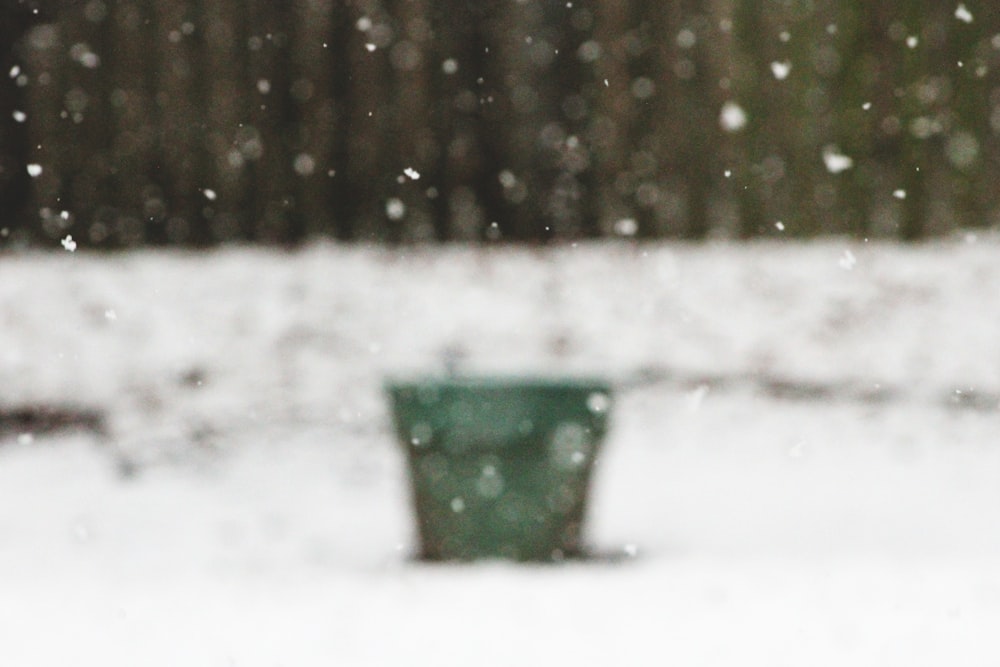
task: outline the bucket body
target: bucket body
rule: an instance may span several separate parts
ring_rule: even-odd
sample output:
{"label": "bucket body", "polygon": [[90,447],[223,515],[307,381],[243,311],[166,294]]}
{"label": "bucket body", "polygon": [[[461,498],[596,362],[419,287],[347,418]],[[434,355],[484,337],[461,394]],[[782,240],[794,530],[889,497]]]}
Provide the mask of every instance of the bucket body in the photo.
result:
{"label": "bucket body", "polygon": [[582,550],[582,530],[589,484],[597,453],[606,432],[612,396],[609,384],[600,380],[528,378],[446,377],[387,383],[396,435],[406,449],[422,559],[469,560],[487,558],[546,561],[578,556]]}

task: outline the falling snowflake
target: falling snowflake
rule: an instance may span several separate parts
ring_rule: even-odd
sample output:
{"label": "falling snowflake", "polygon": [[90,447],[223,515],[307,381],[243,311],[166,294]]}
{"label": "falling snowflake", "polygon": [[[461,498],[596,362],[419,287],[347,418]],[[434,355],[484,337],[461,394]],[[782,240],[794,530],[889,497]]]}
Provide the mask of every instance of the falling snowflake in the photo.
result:
{"label": "falling snowflake", "polygon": [[395,198],[391,198],[386,203],[385,209],[387,217],[392,220],[400,220],[406,215],[406,207],[402,200]]}
{"label": "falling snowflake", "polygon": [[792,66],[790,62],[786,61],[780,62],[776,61],[771,63],[770,68],[776,80],[783,80],[787,78],[791,70]]}
{"label": "falling snowflake", "polygon": [[633,218],[624,218],[614,222],[614,230],[617,235],[629,237],[634,236],[638,231],[638,222]]}
{"label": "falling snowflake", "polygon": [[415,169],[411,167],[408,167],[403,170],[404,175],[413,180],[418,180],[421,176],[419,172]]}
{"label": "falling snowflake", "polygon": [[703,403],[710,391],[710,387],[706,384],[701,384],[688,394],[688,409],[692,412],[696,412],[701,409]]}
{"label": "falling snowflake", "polygon": [[741,130],[746,126],[748,121],[747,114],[741,106],[732,101],[728,101],[723,106],[720,113],[719,121],[722,129],[728,132],[736,132]]}
{"label": "falling snowflake", "polygon": [[70,54],[73,59],[84,68],[91,69],[95,69],[101,65],[101,57],[92,51],[87,44],[83,43],[73,44],[70,50]]}
{"label": "falling snowflake", "polygon": [[60,241],[65,250],[70,252],[74,252],[77,248],[77,244],[71,235],[68,235]]}
{"label": "falling snowflake", "polygon": [[602,414],[606,412],[611,405],[611,400],[607,393],[598,391],[590,394],[587,398],[586,403],[589,411],[598,414]]}
{"label": "falling snowflake", "polygon": [[857,262],[857,260],[853,253],[849,250],[845,250],[843,255],[839,261],[839,266],[843,269],[849,271],[853,269]]}
{"label": "falling snowflake", "polygon": [[904,189],[897,189],[893,192],[893,196],[897,199],[902,200],[906,199],[907,194]]}
{"label": "falling snowflake", "polygon": [[854,163],[852,158],[841,153],[837,147],[831,145],[824,148],[822,155],[826,169],[832,174],[837,174],[852,168]]}
{"label": "falling snowflake", "polygon": [[217,197],[216,191],[207,188],[203,190],[204,197],[210,201],[215,201]]}
{"label": "falling snowflake", "polygon": [[955,18],[963,22],[968,24],[973,22],[973,16],[967,7],[963,3],[959,3],[955,10],[954,14]]}
{"label": "falling snowflake", "polygon": [[43,167],[39,164],[33,163],[26,166],[27,173],[33,178],[40,176],[43,172]]}
{"label": "falling snowflake", "polygon": [[804,454],[804,448],[807,441],[801,440],[795,443],[789,448],[787,453],[790,458],[797,459],[802,458]]}
{"label": "falling snowflake", "polygon": [[314,158],[309,153],[299,153],[294,159],[293,164],[293,168],[296,173],[301,176],[308,176],[314,173],[316,166]]}

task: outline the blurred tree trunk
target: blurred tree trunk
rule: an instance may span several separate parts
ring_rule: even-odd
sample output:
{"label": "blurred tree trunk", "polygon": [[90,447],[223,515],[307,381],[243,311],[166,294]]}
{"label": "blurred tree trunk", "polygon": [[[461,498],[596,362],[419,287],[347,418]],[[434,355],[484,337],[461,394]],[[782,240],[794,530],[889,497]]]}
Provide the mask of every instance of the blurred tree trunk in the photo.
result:
{"label": "blurred tree trunk", "polygon": [[486,20],[490,50],[488,68],[484,71],[477,95],[481,112],[487,121],[485,129],[491,152],[499,158],[486,161],[484,179],[496,178],[502,166],[525,188],[526,195],[505,218],[504,236],[513,240],[539,242],[551,237],[553,221],[549,214],[549,202],[552,195],[552,155],[565,137],[561,128],[553,124],[544,135],[543,130],[552,119],[553,84],[544,85],[541,78],[550,64],[551,46],[546,39],[543,3],[511,3],[495,3],[495,10]]}
{"label": "blurred tree trunk", "polygon": [[[151,28],[152,17],[145,13],[149,3],[120,2],[111,7],[102,64],[108,71],[102,79],[107,83],[101,93],[107,93],[110,115],[101,121],[108,129],[108,156],[107,183],[103,198],[111,207],[113,219],[113,236],[117,244],[128,246],[139,245],[148,240],[146,221],[162,223],[162,193],[148,181],[148,171],[155,146],[155,106],[147,80],[158,67],[152,57],[156,51],[147,47],[155,33]],[[101,203],[96,201],[83,207],[84,212]]]}
{"label": "blurred tree trunk", "polygon": [[[682,160],[686,192],[686,228],[682,234],[691,239],[705,239],[711,231],[710,208],[713,191],[712,185],[724,169],[720,162],[719,129],[717,121],[711,113],[705,113],[706,109],[713,110],[721,107],[719,82],[723,72],[714,57],[729,38],[713,19],[712,7],[703,0],[690,0],[682,5],[684,14],[692,19],[689,25],[686,20],[674,40],[674,48],[689,51],[685,56],[675,51],[676,57],[671,67],[677,90],[677,104],[682,105],[685,131],[679,142],[678,154]],[[694,45],[689,45],[682,30],[688,30],[694,37]],[[685,16],[681,15],[673,20],[684,20]]]}
{"label": "blurred tree trunk", "polygon": [[561,156],[561,166],[574,180],[580,196],[574,204],[576,221],[572,237],[597,238],[603,235],[603,225],[594,142],[593,127],[597,99],[605,92],[603,81],[598,78],[594,58],[599,56],[599,46],[595,38],[595,15],[601,4],[601,0],[580,0],[565,4],[564,9],[552,19],[560,26],[561,37],[557,45],[555,78],[566,83],[558,98],[559,112],[573,146],[567,145],[567,150]]}
{"label": "blurred tree trunk", "polygon": [[[116,65],[106,59],[113,29],[111,13],[104,11],[88,15],[76,7],[68,11],[71,20],[59,22],[61,42],[52,74],[58,83],[55,91],[59,122],[56,130],[48,137],[60,179],[56,206],[52,209],[72,226],[65,231],[72,231],[77,239],[86,238],[96,245],[118,246],[122,243],[120,233],[121,193],[112,181],[117,170],[112,153],[115,126],[112,102],[114,87],[113,70]],[[46,150],[46,141],[40,141],[41,151]]]}
{"label": "blurred tree trunk", "polygon": [[598,0],[595,15],[594,42],[583,56],[595,61],[598,90],[592,122],[590,141],[595,158],[594,175],[600,229],[604,235],[614,234],[616,222],[633,218],[635,212],[622,190],[624,185],[621,180],[627,174],[632,147],[630,137],[633,120],[633,108],[630,90],[631,77],[628,64],[627,37],[632,8],[631,0]]}
{"label": "blurred tree trunk", "polygon": [[[247,82],[243,79],[242,58],[246,51],[245,38],[239,21],[246,9],[237,0],[216,0],[203,3],[199,30],[202,38],[205,85],[205,148],[208,157],[204,182],[197,187],[204,194],[202,211],[213,241],[231,241],[239,238],[246,225],[241,219],[246,209],[243,197],[245,190],[243,161],[230,154],[237,141],[238,131],[245,117],[242,101],[247,96]],[[271,239],[279,242],[284,231],[281,225],[275,225],[282,229]]]}
{"label": "blurred tree trunk", "polygon": [[543,151],[541,156],[543,193],[542,210],[546,238],[566,242],[586,236],[596,227],[596,216],[589,208],[592,199],[591,148],[585,134],[587,124],[585,115],[574,109],[589,84],[588,68],[579,61],[578,52],[588,28],[580,24],[578,9],[588,9],[586,0],[580,3],[542,3],[538,27],[524,39],[532,75],[540,88],[537,93],[542,113],[537,131]]}
{"label": "blurred tree trunk", "polygon": [[[737,188],[736,194],[738,214],[736,236],[741,239],[749,239],[761,234],[767,226],[764,190],[760,167],[765,155],[766,136],[764,126],[769,108],[762,87],[762,56],[770,42],[762,14],[763,9],[760,3],[749,0],[735,0],[733,19],[736,47],[732,86],[735,98],[726,104],[732,104],[729,121],[724,120],[736,146],[736,162],[732,168],[732,176]],[[738,120],[737,108],[746,115],[744,119]]]}
{"label": "blurred tree trunk", "polygon": [[292,243],[302,234],[304,222],[296,209],[295,155],[292,138],[296,124],[300,122],[294,96],[308,92],[308,84],[296,84],[291,53],[292,17],[287,7],[264,0],[252,0],[243,4],[247,27],[245,51],[247,55],[247,66],[243,81],[242,98],[247,119],[239,134],[238,142],[252,168],[250,206],[255,240],[267,243]]}
{"label": "blurred tree trunk", "polygon": [[[729,34],[714,20],[715,8],[704,0],[689,0],[654,6],[652,33],[662,36],[658,43],[657,59],[652,68],[658,74],[653,125],[665,176],[680,177],[667,180],[662,178],[650,198],[639,191],[640,199],[651,199],[645,204],[656,212],[652,236],[670,235],[703,240],[711,231],[710,211],[715,185],[724,170],[719,125],[713,110],[720,109],[724,101],[720,82],[729,78],[728,65],[732,42]],[[678,198],[684,203],[682,207],[675,202]],[[644,93],[640,86],[635,92]]]}
{"label": "blurred tree trunk", "polygon": [[1000,68],[1000,49],[996,48],[996,31],[1000,26],[1000,4],[986,3],[978,6],[971,22],[958,21],[949,32],[946,52],[950,54],[956,69],[952,79],[951,104],[954,115],[945,148],[945,157],[950,167],[956,226],[969,229],[988,227],[998,222],[997,212],[1000,201],[1000,183],[994,176],[1000,164],[1000,133],[993,126],[1000,125],[1000,114],[996,111],[998,100],[995,93],[996,79],[992,74]]}
{"label": "blurred tree trunk", "polygon": [[433,37],[427,0],[397,0],[393,8],[397,37],[389,52],[389,59],[392,70],[392,133],[397,139],[394,150],[395,162],[390,168],[396,180],[394,196],[401,206],[403,216],[400,233],[402,239],[410,241],[432,239],[435,235],[432,207],[426,195],[427,183],[436,180],[437,174],[432,166],[440,152],[431,122],[431,106],[433,102],[430,86],[431,82],[432,52],[429,47]]}
{"label": "blurred tree trunk", "polygon": [[25,53],[25,39],[30,27],[37,22],[37,18],[27,7],[5,3],[0,6],[0,248],[13,236],[26,236],[27,230],[22,229],[26,222],[31,184],[27,169],[29,149],[26,116],[28,108],[25,87],[28,82]]}
{"label": "blurred tree trunk", "polygon": [[331,14],[327,46],[330,64],[329,81],[333,118],[333,135],[330,146],[330,164],[323,175],[328,178],[329,202],[328,221],[330,234],[338,240],[347,241],[352,238],[352,208],[353,194],[350,188],[350,183],[346,177],[347,165],[351,162],[349,133],[350,105],[350,93],[353,75],[350,66],[350,54],[353,44],[349,36],[356,28],[350,8],[334,3]]}
{"label": "blurred tree trunk", "polygon": [[156,106],[158,110],[156,176],[166,208],[162,225],[156,219],[149,221],[147,228],[148,240],[153,243],[186,244],[192,242],[204,244],[210,240],[201,218],[205,200],[198,187],[203,188],[207,178],[206,155],[203,142],[202,113],[205,97],[203,85],[197,71],[201,56],[194,36],[196,15],[193,1],[177,0],[173,2],[155,2],[156,16],[155,44],[159,63],[154,84]]}
{"label": "blurred tree trunk", "polygon": [[891,103],[892,93],[888,88],[889,80],[883,66],[885,54],[879,52],[883,38],[881,22],[874,15],[881,9],[860,7],[840,2],[837,20],[838,50],[842,63],[829,88],[834,121],[832,130],[836,146],[855,163],[841,178],[840,191],[846,231],[859,238],[866,238],[873,233],[873,222],[877,214],[878,188],[886,188],[883,168],[877,159],[881,119]]}
{"label": "blurred tree trunk", "polygon": [[330,220],[332,201],[331,170],[335,170],[333,162],[338,125],[337,111],[333,88],[335,77],[333,68],[338,66],[331,54],[333,19],[331,4],[324,0],[295,0],[293,5],[294,27],[291,46],[294,75],[291,91],[299,122],[291,128],[292,158],[291,168],[294,173],[297,194],[295,204],[296,214],[301,217],[305,238],[334,233]]}
{"label": "blurred tree trunk", "polygon": [[495,187],[484,174],[485,140],[482,116],[479,112],[478,80],[484,77],[486,64],[490,57],[481,15],[486,10],[462,0],[439,0],[431,4],[429,15],[433,36],[433,62],[429,63],[428,77],[432,82],[435,100],[430,113],[430,121],[437,149],[436,176],[427,179],[433,210],[435,236],[441,240],[458,240],[473,241],[485,238],[488,225],[497,221],[494,236],[500,235],[501,204],[495,197]]}
{"label": "blurred tree trunk", "polygon": [[929,167],[928,138],[918,129],[924,117],[919,88],[923,78],[927,76],[930,63],[928,45],[923,41],[921,31],[922,22],[931,15],[931,8],[925,0],[911,0],[905,13],[906,41],[901,45],[898,74],[901,93],[898,98],[897,114],[901,122],[899,135],[901,143],[902,159],[898,193],[902,198],[899,232],[900,238],[905,241],[916,241],[924,237],[926,226],[927,200],[926,175]]}
{"label": "blurred tree trunk", "polygon": [[75,165],[72,159],[76,146],[62,131],[69,118],[65,115],[63,81],[63,36],[57,24],[43,24],[31,30],[26,41],[26,98],[28,109],[29,145],[25,161],[42,169],[31,179],[31,183],[40,236],[43,242],[55,240],[69,229],[71,222],[60,215],[63,205],[62,197],[64,178]]}
{"label": "blurred tree trunk", "polygon": [[352,29],[348,38],[348,58],[351,75],[348,97],[350,106],[346,121],[348,162],[345,166],[346,185],[351,197],[349,216],[351,221],[351,235],[353,239],[365,241],[383,241],[401,237],[400,228],[404,212],[390,194],[394,176],[389,173],[392,168],[387,159],[389,149],[389,130],[393,121],[389,85],[391,74],[387,50],[392,40],[391,20],[377,0],[361,0],[352,6],[351,17]]}

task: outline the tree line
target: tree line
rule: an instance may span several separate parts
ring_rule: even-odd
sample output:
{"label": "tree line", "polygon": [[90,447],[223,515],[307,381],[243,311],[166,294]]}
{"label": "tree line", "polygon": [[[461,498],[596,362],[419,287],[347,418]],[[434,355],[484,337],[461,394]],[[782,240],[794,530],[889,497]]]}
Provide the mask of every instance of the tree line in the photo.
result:
{"label": "tree line", "polygon": [[231,241],[294,244],[318,235],[352,241],[540,242],[604,237],[675,238],[849,235],[915,240],[959,229],[996,226],[1000,184],[994,177],[1000,128],[1000,7],[916,0],[864,3],[857,0],[317,0],[89,0],[46,4],[4,0],[0,30],[0,242],[49,242],[69,235],[91,246],[208,245]]}

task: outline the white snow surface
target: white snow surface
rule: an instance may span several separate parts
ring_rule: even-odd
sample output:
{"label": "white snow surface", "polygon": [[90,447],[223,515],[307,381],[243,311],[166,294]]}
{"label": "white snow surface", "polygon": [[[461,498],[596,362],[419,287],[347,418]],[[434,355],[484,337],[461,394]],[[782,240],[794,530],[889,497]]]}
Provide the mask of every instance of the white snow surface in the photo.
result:
{"label": "white snow surface", "polygon": [[[970,236],[914,246],[834,240],[804,244],[586,245],[540,249],[433,247],[389,249],[319,244],[291,253],[237,247],[204,254],[173,252],[20,254],[0,256],[0,408],[45,404],[107,411],[108,432],[6,433],[0,440],[0,666],[401,665],[996,665],[1000,660],[1000,405],[1000,241]],[[592,492],[587,535],[594,559],[553,565],[418,563],[411,558],[415,540],[402,450],[392,439],[381,385],[389,377],[439,372],[447,354],[470,373],[608,376],[619,388]]]}

